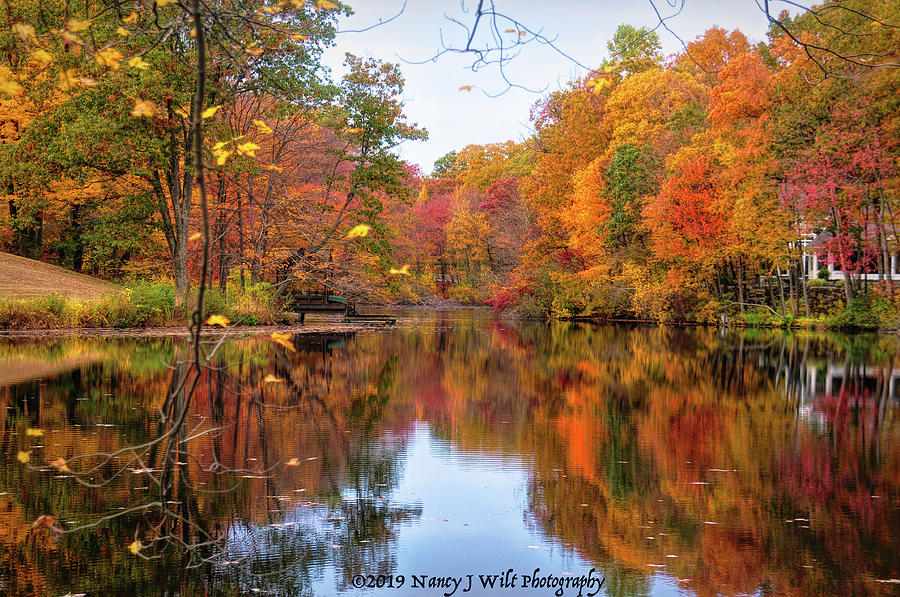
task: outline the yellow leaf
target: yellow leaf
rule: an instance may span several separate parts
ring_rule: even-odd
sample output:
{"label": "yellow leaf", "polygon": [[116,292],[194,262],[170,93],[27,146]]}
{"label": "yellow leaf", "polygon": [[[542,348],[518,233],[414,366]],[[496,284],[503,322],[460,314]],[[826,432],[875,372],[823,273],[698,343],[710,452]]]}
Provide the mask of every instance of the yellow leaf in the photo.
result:
{"label": "yellow leaf", "polygon": [[178,0],[156,0],[157,6],[162,7],[175,3]]}
{"label": "yellow leaf", "polygon": [[73,32],[77,32],[82,31],[88,29],[91,25],[91,20],[86,20],[82,21],[72,18],[67,23],[67,29]]}
{"label": "yellow leaf", "polygon": [[291,38],[300,41],[305,41],[309,39],[309,35],[298,34],[294,34],[290,36]]}
{"label": "yellow leaf", "polygon": [[216,159],[216,164],[220,166],[224,165],[227,161],[230,156],[233,152],[228,150],[220,149],[214,149],[213,154]]}
{"label": "yellow leaf", "polygon": [[263,381],[266,383],[280,383],[284,382],[284,380],[275,376],[271,374],[267,375],[266,375]]}
{"label": "yellow leaf", "polygon": [[270,127],[263,121],[259,120],[253,120],[252,122],[261,133],[265,134],[269,134],[275,131]]}
{"label": "yellow leaf", "polygon": [[288,333],[283,333],[273,332],[270,337],[270,339],[279,344],[283,346],[292,352],[296,352],[296,350],[291,342],[292,335]]}
{"label": "yellow leaf", "polygon": [[364,224],[358,224],[351,229],[347,234],[347,238],[366,237],[371,230],[371,226]]}
{"label": "yellow leaf", "polygon": [[22,23],[17,23],[12,26],[12,30],[24,41],[33,40],[35,39],[35,32],[34,28],[30,24]]}
{"label": "yellow leaf", "polygon": [[317,0],[317,5],[320,10],[335,10],[339,8],[339,6],[337,3],[330,0]]}
{"label": "yellow leaf", "polygon": [[145,70],[150,68],[150,64],[144,61],[141,57],[137,56],[132,58],[128,62],[129,66],[140,69]]}
{"label": "yellow leaf", "polygon": [[31,451],[18,451],[17,455],[17,459],[20,463],[25,464],[29,464],[30,460]]}
{"label": "yellow leaf", "polygon": [[11,96],[17,96],[22,94],[23,90],[22,86],[17,82],[13,80],[0,77],[0,92],[4,93]]}
{"label": "yellow leaf", "polygon": [[297,9],[302,9],[305,4],[305,0],[291,0],[291,4]]}
{"label": "yellow leaf", "polygon": [[353,134],[360,133],[364,131],[364,129],[360,127],[356,127],[348,129],[347,128],[347,132]]}
{"label": "yellow leaf", "polygon": [[389,272],[391,276],[392,275],[404,275],[409,276],[410,274],[409,270],[410,266],[409,264],[404,264],[400,269],[394,268],[390,268]]}
{"label": "yellow leaf", "polygon": [[195,232],[195,233],[189,236],[189,241],[193,241],[202,238],[202,233],[200,232]]}
{"label": "yellow leaf", "polygon": [[258,56],[262,54],[263,50],[254,42],[245,47],[245,52],[249,54],[254,56]]}
{"label": "yellow leaf", "polygon": [[138,21],[139,16],[137,12],[131,10],[130,14],[122,19],[122,22],[129,25],[134,24]]}
{"label": "yellow leaf", "polygon": [[263,13],[270,14],[276,14],[282,11],[281,10],[281,9],[277,7],[271,6],[267,6],[262,9]]}
{"label": "yellow leaf", "polygon": [[128,37],[131,33],[129,30],[121,26],[118,26],[116,30],[117,34],[123,37]]}
{"label": "yellow leaf", "polygon": [[222,107],[220,106],[212,106],[204,110],[201,115],[203,119],[209,118],[215,115],[217,111]]}
{"label": "yellow leaf", "polygon": [[268,165],[265,165],[261,168],[268,170],[277,172],[279,173],[283,173],[284,169],[276,165],[272,164]]}
{"label": "yellow leaf", "polygon": [[47,51],[42,49],[38,49],[30,54],[30,58],[42,66],[48,65],[54,61],[54,57]]}
{"label": "yellow leaf", "polygon": [[136,100],[133,108],[131,114],[136,117],[152,117],[156,115],[156,108],[152,102],[144,100]]}
{"label": "yellow leaf", "polygon": [[113,70],[117,70],[123,57],[119,51],[113,48],[108,48],[98,51],[95,55],[96,62],[102,66],[109,68]]}
{"label": "yellow leaf", "polygon": [[236,148],[239,153],[246,155],[250,157],[255,157],[255,151],[261,147],[252,142],[247,142],[236,147]]}
{"label": "yellow leaf", "polygon": [[64,458],[60,457],[50,462],[50,465],[57,469],[58,471],[63,472],[72,472],[67,466],[67,462]]}
{"label": "yellow leaf", "polygon": [[209,317],[206,322],[207,325],[213,326],[217,325],[223,328],[227,327],[231,321],[226,316],[217,314]]}
{"label": "yellow leaf", "polygon": [[58,86],[61,91],[69,91],[77,85],[76,70],[71,68],[62,70],[59,73],[59,78],[60,82]]}
{"label": "yellow leaf", "polygon": [[189,31],[189,36],[193,38],[197,37],[196,36],[196,27],[192,27]]}
{"label": "yellow leaf", "polygon": [[129,543],[128,549],[132,554],[137,555],[145,546],[138,540],[136,540],[130,544]]}
{"label": "yellow leaf", "polygon": [[295,457],[296,458],[292,458],[286,462],[286,465],[291,466],[297,466],[301,463],[299,459]]}
{"label": "yellow leaf", "polygon": [[186,119],[189,115],[187,111],[184,107],[180,106],[176,106],[173,110],[175,114],[180,116]]}
{"label": "yellow leaf", "polygon": [[518,34],[521,37],[526,35],[528,31],[520,30],[519,29]]}
{"label": "yellow leaf", "polygon": [[470,92],[472,90],[472,86],[470,85],[464,85],[459,88],[459,91],[466,91]]}
{"label": "yellow leaf", "polygon": [[42,437],[44,434],[43,430],[35,428],[30,428],[26,429],[26,436],[33,437]]}

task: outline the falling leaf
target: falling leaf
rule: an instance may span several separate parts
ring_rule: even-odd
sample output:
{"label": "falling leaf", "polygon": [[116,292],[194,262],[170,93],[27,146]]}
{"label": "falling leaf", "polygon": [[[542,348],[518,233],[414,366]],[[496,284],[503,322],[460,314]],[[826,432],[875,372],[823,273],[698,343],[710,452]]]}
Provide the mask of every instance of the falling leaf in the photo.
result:
{"label": "falling leaf", "polygon": [[281,173],[285,170],[283,168],[273,164],[269,164],[271,165],[266,165],[262,166],[262,168],[267,170],[274,171],[280,173]]}
{"label": "falling leaf", "polygon": [[275,376],[271,374],[267,374],[264,379],[264,383],[282,383],[285,381],[284,380]]}
{"label": "falling leaf", "polygon": [[44,434],[43,430],[36,428],[30,428],[26,429],[26,436],[33,437],[42,437]]}
{"label": "falling leaf", "polygon": [[300,464],[300,460],[297,458],[292,458],[286,462],[286,465],[291,466],[297,466]]}
{"label": "falling leaf", "polygon": [[201,232],[195,232],[195,233],[191,235],[190,234],[189,241],[194,241],[199,239],[203,237]]}
{"label": "falling leaf", "polygon": [[64,458],[60,457],[50,462],[50,465],[62,472],[72,472],[67,466],[67,462]]}
{"label": "falling leaf", "polygon": [[162,7],[175,3],[178,0],[156,0],[157,6]]}
{"label": "falling leaf", "polygon": [[367,237],[372,228],[365,224],[358,224],[351,229],[347,234],[347,238]]}
{"label": "falling leaf", "polygon": [[353,134],[360,133],[364,131],[364,129],[360,127],[357,127],[353,128],[347,129],[347,132]]}
{"label": "falling leaf", "polygon": [[50,515],[41,515],[34,521],[32,525],[32,529],[36,529],[44,527],[53,528],[55,527],[57,520],[54,516]]}
{"label": "falling leaf", "polygon": [[216,314],[211,316],[207,319],[206,324],[211,326],[215,326],[217,325],[223,328],[227,327],[230,322],[229,318],[223,315]]}
{"label": "falling leaf", "polygon": [[236,147],[238,152],[244,155],[251,157],[255,157],[255,151],[261,147],[252,142],[247,142]]}
{"label": "falling leaf", "polygon": [[471,92],[472,88],[472,86],[470,85],[464,85],[459,88],[459,91],[466,91]]}
{"label": "falling leaf", "polygon": [[77,19],[70,19],[66,24],[67,29],[73,32],[77,32],[82,31],[88,29],[91,25],[91,21],[87,20],[81,21]]}
{"label": "falling leaf", "polygon": [[128,65],[140,69],[145,70],[150,68],[150,64],[145,61],[140,56],[136,56],[128,60]]}
{"label": "falling leaf", "polygon": [[329,0],[317,0],[317,5],[320,10],[336,10],[340,7],[338,4]]}
{"label": "falling leaf", "polygon": [[517,30],[515,29],[508,29],[504,30],[504,33],[517,33]]}
{"label": "falling leaf", "polygon": [[35,32],[34,28],[30,24],[22,23],[17,23],[12,26],[13,33],[15,33],[24,41],[35,40]]}
{"label": "falling leaf", "polygon": [[122,22],[129,25],[134,24],[138,21],[139,16],[137,12],[131,10],[130,14],[122,19]]}
{"label": "falling leaf", "polygon": [[173,110],[173,112],[177,115],[181,116],[182,118],[186,118],[189,116],[188,112],[185,107],[179,106],[175,106]]}
{"label": "falling leaf", "polygon": [[527,31],[521,30],[519,30],[518,33],[519,36],[522,37],[526,35],[527,35]]}
{"label": "falling leaf", "polygon": [[31,451],[18,451],[17,455],[17,459],[20,463],[25,464],[29,464],[30,460]]}
{"label": "falling leaf", "polygon": [[250,55],[257,56],[261,55],[264,51],[255,43],[257,42],[252,42],[245,47],[245,52]]}
{"label": "falling leaf", "polygon": [[220,149],[214,149],[213,154],[216,159],[216,164],[220,166],[224,165],[229,157],[233,152],[228,150]]}
{"label": "falling leaf", "polygon": [[136,540],[130,544],[129,543],[128,549],[132,554],[137,555],[145,546],[138,540]]}
{"label": "falling leaf", "polygon": [[204,110],[201,115],[203,119],[209,118],[215,115],[217,111],[222,107],[220,106],[212,106]]}
{"label": "falling leaf", "polygon": [[117,70],[123,57],[119,51],[113,48],[108,48],[98,51],[95,55],[95,61],[102,66],[109,68],[113,70]]}
{"label": "falling leaf", "polygon": [[275,131],[270,127],[262,120],[253,120],[252,122],[256,127],[260,133],[266,134],[270,134]]}
{"label": "falling leaf", "polygon": [[291,0],[291,4],[297,9],[301,9],[303,8],[305,4],[305,0]]}
{"label": "falling leaf", "polygon": [[410,266],[409,264],[404,264],[400,269],[395,268],[391,268],[389,272],[391,276],[392,275],[404,275],[409,276],[410,274],[409,270]]}
{"label": "falling leaf", "polygon": [[153,117],[156,113],[156,108],[152,102],[144,100],[136,100],[133,108],[131,114],[136,117]]}
{"label": "falling leaf", "polygon": [[11,96],[17,96],[22,94],[23,90],[22,86],[20,84],[13,80],[0,77],[0,92],[4,93]]}
{"label": "falling leaf", "polygon": [[291,342],[292,335],[288,333],[282,333],[274,332],[270,335],[270,339],[279,344],[283,346],[292,352],[296,352],[296,350]]}
{"label": "falling leaf", "polygon": [[42,49],[38,49],[30,54],[30,58],[42,66],[48,65],[54,61],[54,57],[47,51]]}
{"label": "falling leaf", "polygon": [[294,34],[289,37],[298,41],[305,41],[309,39],[309,35],[298,34]]}

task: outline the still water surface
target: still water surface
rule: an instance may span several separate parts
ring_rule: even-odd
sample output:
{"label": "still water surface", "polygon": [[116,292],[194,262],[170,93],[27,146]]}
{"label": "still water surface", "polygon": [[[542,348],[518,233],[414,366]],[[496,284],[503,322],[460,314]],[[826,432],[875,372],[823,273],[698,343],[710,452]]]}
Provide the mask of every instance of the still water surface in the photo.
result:
{"label": "still water surface", "polygon": [[[582,595],[896,595],[900,584],[900,426],[896,421],[900,383],[900,339],[892,337],[501,321],[482,311],[403,313],[396,329],[292,337],[292,350],[264,336],[226,340],[193,395],[186,433],[199,436],[186,445],[170,510],[192,525],[174,526],[176,536],[195,544],[197,527],[220,539],[215,549],[144,548],[139,559],[127,549],[138,539],[151,545],[154,515],[128,510],[155,499],[153,451],[102,487],[84,487],[63,471],[31,469],[16,460],[22,450],[36,467],[60,457],[117,450],[152,439],[186,351],[180,338],[114,338],[0,339],[0,594],[19,595],[447,595],[578,595],[577,578],[590,579]],[[43,514],[55,516],[62,535],[31,524]],[[362,588],[379,577],[396,588]]]}

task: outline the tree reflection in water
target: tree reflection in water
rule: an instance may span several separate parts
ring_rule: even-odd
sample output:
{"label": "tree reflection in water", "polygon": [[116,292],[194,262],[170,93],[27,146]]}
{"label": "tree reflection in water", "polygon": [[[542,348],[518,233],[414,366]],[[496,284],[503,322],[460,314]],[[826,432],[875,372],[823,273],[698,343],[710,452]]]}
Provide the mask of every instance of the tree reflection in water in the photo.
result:
{"label": "tree reflection in water", "polygon": [[[478,314],[410,315],[397,330],[330,336],[295,336],[295,352],[263,338],[227,341],[199,385],[189,416],[191,433],[223,428],[196,440],[171,497],[181,517],[225,540],[223,553],[194,572],[185,572],[185,554],[164,549],[161,562],[145,563],[125,549],[152,521],[135,511],[89,531],[60,536],[30,527],[38,515],[52,514],[69,527],[141,502],[148,486],[143,474],[132,471],[100,489],[83,488],[59,474],[30,471],[15,461],[17,451],[32,446],[37,460],[114,450],[152,438],[169,385],[178,377],[179,339],[8,341],[0,345],[3,465],[0,472],[0,583],[10,595],[99,590],[105,594],[263,590],[286,594],[312,594],[311,582],[331,570],[338,590],[349,590],[354,573],[397,572],[397,553],[408,546],[400,530],[420,519],[421,505],[393,492],[404,477],[407,443],[416,424],[465,453],[496,454],[525,463],[524,522],[533,533],[571,549],[604,572],[610,594],[650,594],[661,576],[692,594],[890,594],[900,570],[894,536],[898,523],[897,339],[888,337],[500,321]],[[47,430],[43,438],[26,438],[28,426]],[[215,474],[214,462],[238,472]]]}

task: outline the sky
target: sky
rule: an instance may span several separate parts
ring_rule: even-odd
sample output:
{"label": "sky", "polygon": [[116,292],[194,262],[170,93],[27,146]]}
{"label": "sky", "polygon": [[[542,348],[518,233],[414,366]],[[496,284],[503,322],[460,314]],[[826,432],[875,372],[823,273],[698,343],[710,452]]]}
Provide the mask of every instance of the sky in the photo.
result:
{"label": "sky", "polygon": [[[407,0],[405,7],[403,0],[347,0],[355,14],[340,20],[336,46],[325,51],[324,62],[338,79],[344,72],[342,64],[345,52],[400,64],[406,83],[403,96],[404,110],[409,120],[428,130],[428,141],[407,141],[397,149],[401,157],[429,173],[436,158],[467,145],[525,139],[531,134],[530,110],[544,94],[566,86],[567,82],[586,73],[579,64],[595,68],[608,54],[606,44],[620,23],[653,28],[659,22],[649,0],[495,0],[495,7],[531,30],[540,32],[569,57],[545,45],[529,43],[505,70],[509,80],[528,89],[508,88],[495,65],[472,72],[472,55],[443,54],[432,61],[444,43],[458,47],[465,46],[465,31],[446,17],[471,25],[477,0]],[[667,22],[671,30],[687,43],[715,25],[728,29],[740,29],[752,42],[764,40],[768,24],[753,0],[685,0],[682,12]],[[681,50],[681,41],[663,29],[658,30],[664,54],[669,55]],[[680,0],[653,0],[664,16],[673,12],[669,4]],[[401,12],[397,19],[362,32],[352,31],[370,27]],[[462,86],[472,86],[472,91],[459,91]],[[503,23],[501,31],[516,26]],[[506,90],[500,97],[488,97]],[[774,13],[781,9],[775,1]],[[482,47],[488,38],[480,38]]]}

